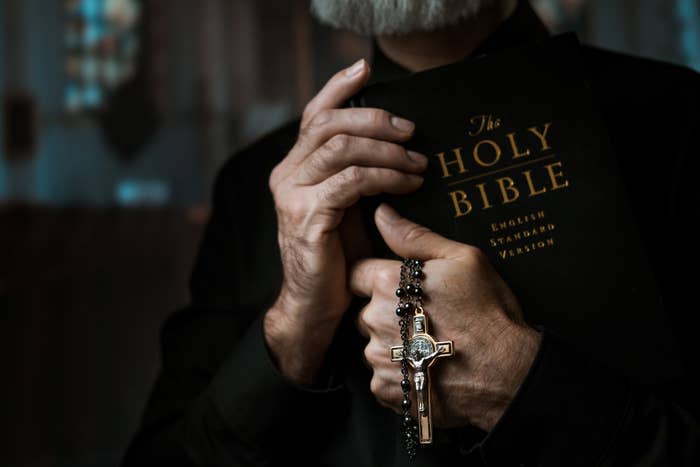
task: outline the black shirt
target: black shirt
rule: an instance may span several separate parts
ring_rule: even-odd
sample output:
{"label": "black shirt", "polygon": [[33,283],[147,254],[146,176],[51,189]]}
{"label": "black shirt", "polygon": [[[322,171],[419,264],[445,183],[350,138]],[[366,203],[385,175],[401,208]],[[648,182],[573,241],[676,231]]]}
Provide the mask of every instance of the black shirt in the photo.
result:
{"label": "black shirt", "polygon": [[[272,465],[391,466],[408,464],[400,441],[399,416],[377,404],[369,390],[370,373],[362,361],[363,341],[356,334],[349,311],[330,352],[332,364],[327,387],[303,389],[283,379],[268,356],[262,333],[261,317],[276,296],[281,278],[275,212],[267,181],[270,171],[287,153],[295,141],[299,121],[294,121],[236,154],[222,167],[215,185],[212,216],[205,233],[191,281],[192,305],[170,316],[162,330],[162,367],[145,411],[141,426],[125,456],[124,465]],[[636,217],[682,354],[685,376],[654,387],[635,386],[615,372],[576,353],[567,343],[546,331],[540,349],[526,379],[500,421],[489,434],[472,427],[437,431],[435,445],[420,451],[414,465],[563,466],[700,465],[698,450],[698,363],[694,358],[698,345],[692,321],[697,308],[694,291],[698,255],[690,222],[697,214],[698,197],[694,179],[698,167],[700,124],[700,77],[686,68],[585,47],[586,67],[595,96],[613,136],[613,143]],[[516,11],[472,56],[483,54],[541,38],[547,31],[526,2],[520,2]],[[375,46],[373,80],[386,80],[408,73],[388,59]]]}

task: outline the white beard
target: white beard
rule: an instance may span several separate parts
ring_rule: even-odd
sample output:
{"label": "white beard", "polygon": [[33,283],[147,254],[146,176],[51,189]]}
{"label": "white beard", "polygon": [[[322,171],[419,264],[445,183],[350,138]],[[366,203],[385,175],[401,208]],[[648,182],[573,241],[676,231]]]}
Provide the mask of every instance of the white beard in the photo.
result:
{"label": "white beard", "polygon": [[456,23],[462,20],[473,16],[485,6],[497,0],[311,0],[311,12],[321,23],[338,28],[347,29],[364,36],[379,35],[401,35],[417,31],[429,31],[442,28]]}

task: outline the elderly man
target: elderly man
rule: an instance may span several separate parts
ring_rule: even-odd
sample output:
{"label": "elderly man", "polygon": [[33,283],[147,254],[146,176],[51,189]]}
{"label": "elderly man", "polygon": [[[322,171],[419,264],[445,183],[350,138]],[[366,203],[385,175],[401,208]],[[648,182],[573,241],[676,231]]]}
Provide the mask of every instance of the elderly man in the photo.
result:
{"label": "elderly man", "polygon": [[[316,0],[311,9],[321,21],[374,37],[373,64],[362,60],[337,73],[306,106],[303,116],[236,155],[220,172],[214,192],[214,207],[192,278],[192,305],[168,319],[162,334],[163,364],[140,428],[125,457],[124,465],[279,465],[380,466],[405,465],[415,454],[415,465],[562,466],[698,465],[698,362],[691,357],[695,341],[689,323],[694,311],[691,276],[681,272],[684,263],[694,267],[697,254],[683,220],[695,214],[698,197],[693,184],[698,146],[693,140],[700,130],[700,79],[690,70],[584,47],[584,57],[593,89],[608,126],[615,126],[615,150],[680,349],[685,376],[656,387],[641,387],[574,350],[565,342],[527,321],[527,311],[477,248],[438,236],[383,205],[368,213],[367,198],[382,193],[401,195],[419,189],[428,159],[401,146],[413,135],[414,123],[378,108],[343,108],[344,103],[370,81],[380,81],[538,40],[549,34],[525,0]],[[430,381],[418,376],[421,401],[432,383],[431,445],[418,447],[407,410],[415,399],[406,395],[410,380],[386,351],[400,339],[394,309],[401,262],[379,256],[370,238],[377,229],[387,247],[400,257],[422,259],[409,265],[431,296],[430,332],[437,338],[450,338],[413,362],[422,372],[442,352],[455,354],[437,363]]]}

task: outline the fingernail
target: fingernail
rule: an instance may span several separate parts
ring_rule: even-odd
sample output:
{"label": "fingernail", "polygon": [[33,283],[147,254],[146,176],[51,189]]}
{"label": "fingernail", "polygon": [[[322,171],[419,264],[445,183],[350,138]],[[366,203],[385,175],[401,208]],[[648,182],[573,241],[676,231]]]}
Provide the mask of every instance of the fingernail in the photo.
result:
{"label": "fingernail", "polygon": [[412,132],[415,126],[411,121],[394,116],[391,116],[391,123],[394,127],[403,132]]}
{"label": "fingernail", "polygon": [[426,156],[420,153],[413,151],[408,150],[410,151],[407,151],[407,155],[411,161],[419,165],[423,166],[427,165],[428,160]]}
{"label": "fingernail", "polygon": [[364,68],[365,64],[365,62],[364,58],[363,58],[354,63],[352,66],[346,69],[345,74],[347,77],[351,77],[356,75],[360,73]]}
{"label": "fingernail", "polygon": [[396,211],[387,204],[383,203],[378,207],[378,215],[385,220],[389,222],[393,222],[399,220],[401,217]]}

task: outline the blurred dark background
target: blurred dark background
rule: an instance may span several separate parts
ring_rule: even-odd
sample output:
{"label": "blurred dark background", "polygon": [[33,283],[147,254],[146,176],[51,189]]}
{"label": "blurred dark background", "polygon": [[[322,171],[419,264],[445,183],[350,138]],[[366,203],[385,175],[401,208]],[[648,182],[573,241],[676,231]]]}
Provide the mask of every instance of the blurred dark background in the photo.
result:
{"label": "blurred dark background", "polygon": [[[208,213],[209,194],[217,170],[234,151],[293,116],[334,71],[370,54],[368,40],[317,25],[308,14],[308,0],[0,0],[0,338],[3,344],[1,397],[3,401],[0,466],[114,466],[135,429],[158,366],[158,329],[165,316],[188,302],[187,279]],[[541,0],[532,2],[553,31],[577,30],[582,41],[611,49],[700,68],[700,0]]]}

